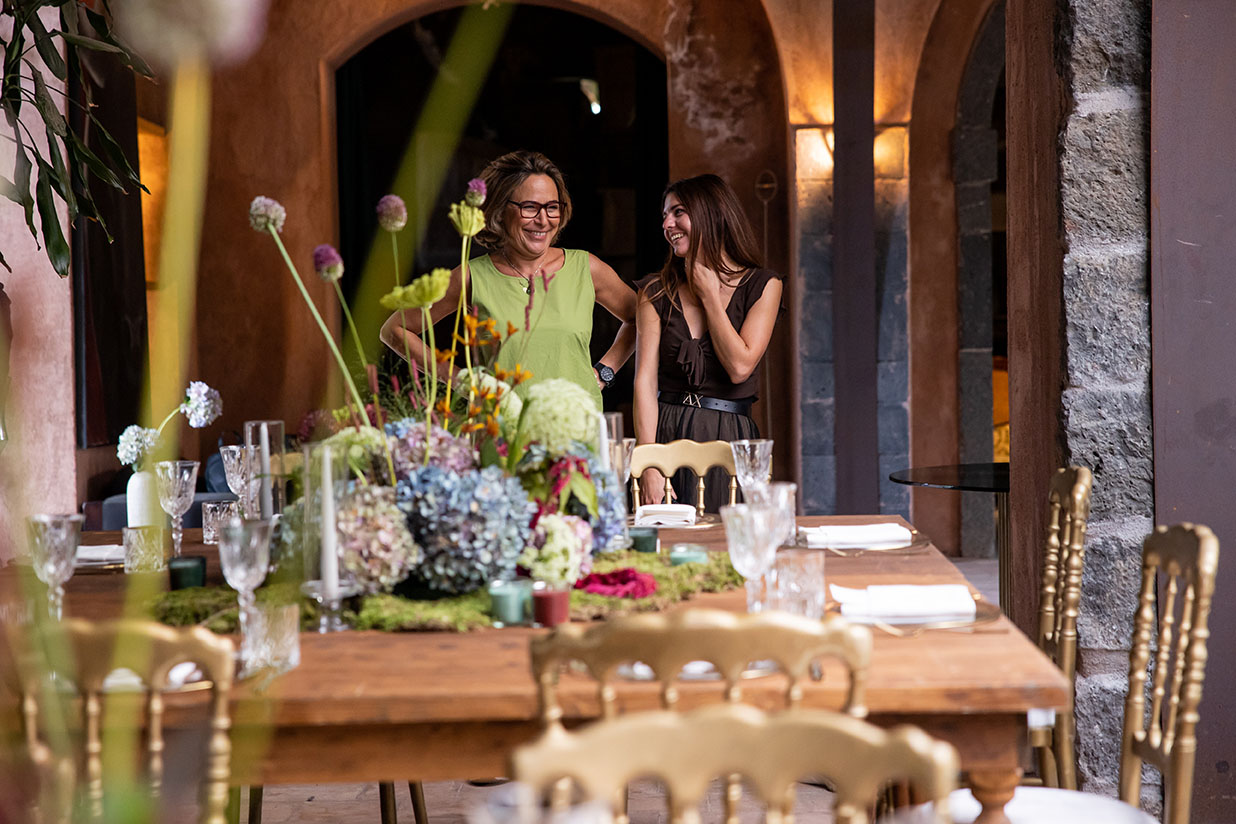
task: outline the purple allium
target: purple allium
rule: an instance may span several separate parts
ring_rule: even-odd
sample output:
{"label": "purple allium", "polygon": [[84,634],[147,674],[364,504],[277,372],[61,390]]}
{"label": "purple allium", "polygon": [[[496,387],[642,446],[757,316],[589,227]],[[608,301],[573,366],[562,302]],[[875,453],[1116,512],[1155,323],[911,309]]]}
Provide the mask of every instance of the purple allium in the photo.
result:
{"label": "purple allium", "polygon": [[474,207],[481,207],[485,201],[487,194],[487,188],[485,182],[479,178],[474,178],[468,182],[465,197],[465,201],[470,205]]}
{"label": "purple allium", "polygon": [[388,194],[380,199],[377,206],[378,221],[381,228],[389,232],[396,232],[404,228],[407,222],[407,208],[402,198],[394,194]]}
{"label": "purple allium", "polygon": [[315,247],[313,254],[314,268],[320,278],[327,283],[337,283],[343,275],[344,269],[343,260],[338,251],[332,246],[328,244],[322,244]]}
{"label": "purple allium", "polygon": [[286,209],[279,203],[271,198],[257,195],[251,203],[249,211],[249,219],[252,228],[259,232],[265,232],[272,226],[275,232],[281,233],[286,219]]}

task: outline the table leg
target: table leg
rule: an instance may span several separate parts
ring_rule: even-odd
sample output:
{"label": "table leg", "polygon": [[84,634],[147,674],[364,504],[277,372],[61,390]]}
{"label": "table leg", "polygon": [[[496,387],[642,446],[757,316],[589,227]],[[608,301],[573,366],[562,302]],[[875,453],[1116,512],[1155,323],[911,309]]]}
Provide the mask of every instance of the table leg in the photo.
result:
{"label": "table leg", "polygon": [[1019,767],[1009,769],[973,770],[969,771],[969,781],[973,795],[982,805],[982,811],[973,824],[1011,824],[1004,810],[1005,804],[1011,800],[1020,780],[1023,771]]}
{"label": "table leg", "polygon": [[1007,615],[1011,606],[1013,566],[1011,556],[1011,526],[1009,514],[1008,492],[995,492],[997,508],[996,536],[998,567],[998,593],[1000,609]]}

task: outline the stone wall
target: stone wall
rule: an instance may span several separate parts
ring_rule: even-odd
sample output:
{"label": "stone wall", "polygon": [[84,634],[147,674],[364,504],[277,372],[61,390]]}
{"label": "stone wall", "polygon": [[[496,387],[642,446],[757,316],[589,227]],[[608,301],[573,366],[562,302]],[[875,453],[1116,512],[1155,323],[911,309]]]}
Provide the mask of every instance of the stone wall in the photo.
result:
{"label": "stone wall", "polygon": [[[1076,702],[1080,779],[1086,789],[1115,795],[1118,780],[1121,722],[1127,675],[1127,654],[1139,580],[1140,544],[1153,524],[1153,473],[1151,444],[1149,279],[1148,254],[1150,3],[1146,0],[1068,0],[1059,31],[1058,55],[1064,67],[1072,102],[1061,133],[1060,161],[1066,373],[1060,408],[1067,461],[1091,467],[1095,480],[1088,536],[1079,631],[1081,648]],[[1148,786],[1152,807],[1160,788]]]}

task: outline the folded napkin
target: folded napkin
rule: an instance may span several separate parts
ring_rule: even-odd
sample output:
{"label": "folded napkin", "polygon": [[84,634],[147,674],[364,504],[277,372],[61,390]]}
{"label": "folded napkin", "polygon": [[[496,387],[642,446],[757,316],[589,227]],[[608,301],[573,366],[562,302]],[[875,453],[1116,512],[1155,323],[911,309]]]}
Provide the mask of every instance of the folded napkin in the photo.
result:
{"label": "folded napkin", "polygon": [[658,505],[645,505],[637,507],[635,517],[635,526],[693,526],[696,521],[696,510],[694,506],[683,504],[662,504]]}
{"label": "folded napkin", "polygon": [[833,598],[840,604],[843,617],[859,622],[879,621],[891,624],[974,619],[976,612],[976,601],[966,585],[875,585],[862,589],[848,588],[830,584],[830,591]]}
{"label": "folded napkin", "polygon": [[896,523],[880,523],[878,524],[846,525],[828,525],[812,527],[800,527],[800,533],[806,537],[808,546],[813,547],[885,549],[903,547],[913,542],[913,535],[910,530]]}
{"label": "folded napkin", "polygon": [[[143,688],[142,681],[136,673],[126,668],[118,668],[107,675],[103,682],[103,692],[120,692],[137,691]],[[181,688],[191,681],[201,680],[203,675],[199,668],[192,662],[182,662],[175,665],[169,670],[167,678],[167,689],[172,690]]]}
{"label": "folded napkin", "polygon": [[76,555],[76,564],[99,564],[124,562],[125,553],[124,547],[120,545],[99,545],[95,546],[79,546]]}

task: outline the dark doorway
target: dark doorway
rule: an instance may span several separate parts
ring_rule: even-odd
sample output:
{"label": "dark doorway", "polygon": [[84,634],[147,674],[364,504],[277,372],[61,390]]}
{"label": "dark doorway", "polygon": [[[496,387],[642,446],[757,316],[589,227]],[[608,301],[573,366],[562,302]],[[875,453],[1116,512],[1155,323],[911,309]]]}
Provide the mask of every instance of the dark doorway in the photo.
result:
{"label": "dark doorway", "polygon": [[[417,205],[430,210],[426,231],[402,277],[459,262],[459,239],[446,218],[448,203],[461,197],[465,183],[493,158],[513,149],[533,149],[548,155],[564,172],[576,210],[559,243],[595,253],[629,282],[660,268],[666,249],[659,231],[660,195],[668,176],[666,71],[660,59],[630,38],[589,18],[553,9],[519,6],[513,11],[507,33],[462,135],[436,203]],[[453,9],[421,17],[380,37],[340,67],[336,76],[338,128],[341,253],[349,263],[343,289],[354,292],[377,226],[373,206],[390,187],[463,10]],[[598,309],[594,319],[593,356],[598,358],[608,347],[619,324],[606,312]],[[631,404],[631,365],[606,395],[607,409]],[[581,78],[597,83],[599,113],[581,87]]]}

